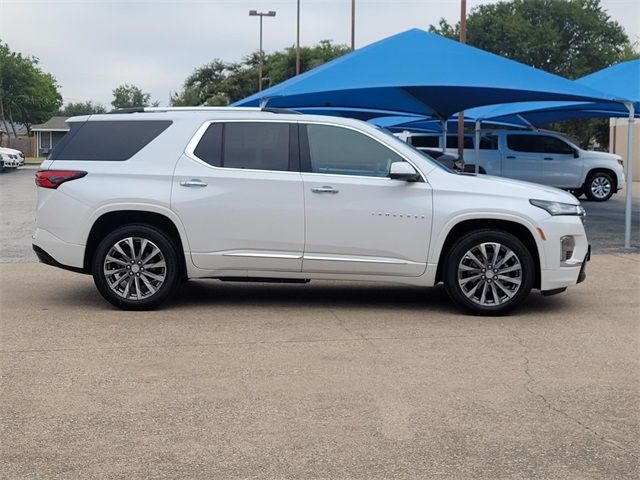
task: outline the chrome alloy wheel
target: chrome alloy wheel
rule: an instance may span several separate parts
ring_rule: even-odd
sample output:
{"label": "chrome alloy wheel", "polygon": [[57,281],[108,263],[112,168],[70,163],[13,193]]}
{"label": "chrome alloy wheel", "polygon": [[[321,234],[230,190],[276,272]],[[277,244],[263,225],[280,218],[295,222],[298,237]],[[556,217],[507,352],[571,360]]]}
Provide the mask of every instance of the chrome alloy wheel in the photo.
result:
{"label": "chrome alloy wheel", "polygon": [[128,237],[118,241],[109,249],[103,264],[104,277],[109,287],[119,296],[128,300],[142,300],[155,294],[165,282],[167,272],[165,259],[160,249],[152,241],[138,237]]}
{"label": "chrome alloy wheel", "polygon": [[523,270],[520,260],[514,251],[502,244],[494,242],[487,242],[474,246],[464,254],[458,266],[457,279],[463,294],[471,301],[482,306],[496,306],[508,302],[519,290],[522,283]]}
{"label": "chrome alloy wheel", "polygon": [[597,176],[591,181],[590,188],[592,195],[598,199],[602,199],[607,197],[611,191],[612,187],[611,182],[609,178],[605,176]]}

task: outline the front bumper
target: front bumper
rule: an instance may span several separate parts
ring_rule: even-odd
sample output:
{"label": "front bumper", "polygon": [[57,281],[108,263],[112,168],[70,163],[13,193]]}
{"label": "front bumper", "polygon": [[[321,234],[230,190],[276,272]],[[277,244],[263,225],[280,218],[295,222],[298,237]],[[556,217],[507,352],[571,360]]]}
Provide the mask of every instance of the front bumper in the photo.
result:
{"label": "front bumper", "polygon": [[578,263],[574,266],[568,267],[560,267],[553,269],[542,270],[541,281],[541,285],[540,289],[542,293],[547,295],[563,291],[568,287],[583,282],[586,278],[586,265],[590,258],[591,247],[588,244],[583,261]]}
{"label": "front bumper", "polygon": [[578,278],[576,283],[580,283],[584,281],[586,278],[586,268],[587,262],[591,261],[590,260],[591,254],[591,245],[588,245],[587,253],[582,263]]}

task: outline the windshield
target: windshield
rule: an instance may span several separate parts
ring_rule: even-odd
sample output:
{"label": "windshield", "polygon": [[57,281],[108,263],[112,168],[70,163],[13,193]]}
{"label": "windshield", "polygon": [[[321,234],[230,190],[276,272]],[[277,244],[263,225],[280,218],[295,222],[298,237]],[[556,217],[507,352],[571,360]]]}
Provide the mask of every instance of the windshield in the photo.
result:
{"label": "windshield", "polygon": [[381,132],[385,133],[388,137],[392,138],[394,142],[410,147],[414,151],[420,154],[424,158],[428,161],[433,164],[437,167],[445,171],[452,173],[456,173],[456,172],[432,157],[425,152],[420,150],[409,143],[404,142],[395,136],[391,131],[387,129],[382,127],[376,126]]}

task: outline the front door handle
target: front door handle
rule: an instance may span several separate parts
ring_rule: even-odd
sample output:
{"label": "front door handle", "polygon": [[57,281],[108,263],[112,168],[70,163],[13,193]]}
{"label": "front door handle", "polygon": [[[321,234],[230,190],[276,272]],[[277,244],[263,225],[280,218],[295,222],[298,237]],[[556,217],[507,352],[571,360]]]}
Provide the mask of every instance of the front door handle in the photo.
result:
{"label": "front door handle", "polygon": [[335,194],[339,193],[339,190],[335,189],[334,187],[328,186],[325,186],[321,187],[314,187],[310,190],[314,193],[328,193]]}
{"label": "front door handle", "polygon": [[209,184],[198,179],[192,179],[187,181],[182,181],[181,180],[180,185],[186,187],[205,187]]}
{"label": "front door handle", "polygon": [[551,157],[544,157],[544,160],[553,160],[553,158]]}
{"label": "front door handle", "polygon": [[508,159],[515,159],[516,157],[512,155],[510,155],[505,157]]}

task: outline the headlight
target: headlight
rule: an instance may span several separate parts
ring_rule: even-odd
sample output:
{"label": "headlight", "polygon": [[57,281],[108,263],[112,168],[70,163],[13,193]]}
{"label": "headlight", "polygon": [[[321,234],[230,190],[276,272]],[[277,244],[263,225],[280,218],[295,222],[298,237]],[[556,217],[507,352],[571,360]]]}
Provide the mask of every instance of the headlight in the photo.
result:
{"label": "headlight", "polygon": [[549,201],[533,199],[530,199],[530,203],[535,206],[543,209],[553,216],[560,215],[575,215],[584,216],[586,213],[584,209],[581,205],[577,205],[558,202]]}
{"label": "headlight", "polygon": [[622,159],[620,158],[618,158],[617,161],[620,165],[621,166],[623,167],[624,165],[624,163]]}

